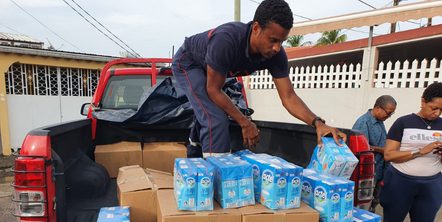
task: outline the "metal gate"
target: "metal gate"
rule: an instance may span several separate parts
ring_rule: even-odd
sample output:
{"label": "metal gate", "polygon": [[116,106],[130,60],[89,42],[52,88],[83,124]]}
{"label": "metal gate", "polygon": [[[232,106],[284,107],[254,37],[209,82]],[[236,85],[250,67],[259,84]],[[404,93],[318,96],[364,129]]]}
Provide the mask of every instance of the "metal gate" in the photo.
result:
{"label": "metal gate", "polygon": [[83,103],[90,102],[99,80],[100,70],[48,66],[14,63],[5,74],[9,124],[10,128],[11,143],[11,147],[15,149],[21,147],[24,138],[29,131],[35,128],[51,124],[83,118],[80,114],[80,108]]}

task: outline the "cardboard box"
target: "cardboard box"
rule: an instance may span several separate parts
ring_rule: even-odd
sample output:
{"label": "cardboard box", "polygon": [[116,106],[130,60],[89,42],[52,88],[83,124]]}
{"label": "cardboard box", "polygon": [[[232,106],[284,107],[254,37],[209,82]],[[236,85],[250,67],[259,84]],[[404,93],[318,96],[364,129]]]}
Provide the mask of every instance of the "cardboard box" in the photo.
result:
{"label": "cardboard box", "polygon": [[160,190],[157,192],[158,200],[158,213],[157,222],[193,222],[197,221],[206,222],[241,222],[241,216],[240,212],[236,209],[224,209],[216,202],[214,202],[214,211],[198,211],[200,212],[178,210],[174,197],[173,190]]}
{"label": "cardboard box", "polygon": [[173,196],[173,178],[171,174],[150,169],[143,170],[140,166],[128,166],[120,168],[120,170],[117,179],[118,192],[119,206],[130,206],[131,216],[131,222],[155,222],[157,219],[157,196],[156,194],[157,190],[169,189]]}
{"label": "cardboard box", "polygon": [[143,168],[149,168],[171,173],[173,174],[174,162],[175,158],[187,158],[187,149],[183,143],[171,142],[156,142],[154,143],[145,143],[143,149]]}
{"label": "cardboard box", "polygon": [[256,205],[238,208],[242,215],[242,222],[276,222],[274,221],[283,222],[319,222],[319,213],[315,210],[304,203],[302,201],[299,208],[280,210],[271,210],[259,203],[254,204]]}
{"label": "cardboard box", "polygon": [[95,162],[99,163],[105,167],[109,174],[110,178],[115,178],[118,176],[119,168],[124,166],[137,165],[142,166],[142,155],[141,144],[137,142],[122,142],[113,144],[105,145],[100,145],[96,146],[95,152]]}

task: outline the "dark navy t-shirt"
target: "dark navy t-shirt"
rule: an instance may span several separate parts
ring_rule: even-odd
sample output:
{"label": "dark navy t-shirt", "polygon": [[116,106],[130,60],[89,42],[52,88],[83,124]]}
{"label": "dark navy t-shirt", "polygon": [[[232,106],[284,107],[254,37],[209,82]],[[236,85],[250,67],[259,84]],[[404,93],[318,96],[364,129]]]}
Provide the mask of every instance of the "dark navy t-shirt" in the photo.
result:
{"label": "dark navy t-shirt", "polygon": [[214,29],[186,38],[184,45],[187,53],[193,58],[194,62],[193,66],[207,70],[207,64],[217,72],[221,74],[228,75],[228,77],[241,76],[249,75],[257,70],[268,69],[271,74],[274,78],[282,78],[288,76],[288,61],[287,56],[282,46],[280,51],[276,55],[269,59],[261,57],[252,59],[249,55],[249,40],[253,21],[246,24],[239,22],[230,22],[222,25]]}
{"label": "dark navy t-shirt", "polygon": [[[400,143],[399,151],[406,151],[410,152],[413,150],[420,149],[435,141],[442,141],[442,119],[438,118],[433,121],[424,120],[415,114],[411,114],[398,118],[391,127],[386,138]],[[431,153],[403,162],[391,162],[392,166],[401,172],[408,175],[415,176],[432,176],[442,171],[441,157],[431,152]],[[428,125],[430,125],[432,129],[427,129]]]}

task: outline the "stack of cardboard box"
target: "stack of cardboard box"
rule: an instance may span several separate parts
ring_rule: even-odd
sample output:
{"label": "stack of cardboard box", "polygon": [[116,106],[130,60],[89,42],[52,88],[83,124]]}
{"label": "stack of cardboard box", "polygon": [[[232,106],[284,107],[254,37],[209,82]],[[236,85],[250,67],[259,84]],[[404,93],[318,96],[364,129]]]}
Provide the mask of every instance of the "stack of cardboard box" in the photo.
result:
{"label": "stack of cardboard box", "polygon": [[97,145],[95,151],[95,162],[99,163],[105,167],[109,174],[110,178],[116,178],[118,174],[118,169],[121,167],[133,165],[138,165],[144,168],[154,169],[166,172],[173,173],[174,159],[177,158],[187,158],[187,150],[183,143],[171,142],[162,142],[148,143],[142,144],[138,142],[121,142],[119,143],[104,145]]}
{"label": "stack of cardboard box", "polygon": [[302,202],[300,207],[295,209],[279,210],[271,210],[264,206],[258,203],[254,205],[235,209],[224,209],[216,202],[214,202],[214,210],[210,211],[187,211],[179,210],[174,197],[173,184],[173,176],[169,173],[148,169],[143,169],[139,166],[127,166],[121,168],[117,179],[119,206],[130,206],[131,212],[131,222],[175,222],[212,221],[235,222],[272,222],[277,221],[284,222],[288,221],[301,222],[315,222],[319,221],[319,213]]}
{"label": "stack of cardboard box", "polygon": [[175,158],[184,158],[187,156],[186,147],[181,143],[152,143],[146,144],[127,142],[123,142],[114,144],[97,146],[95,152],[95,160],[107,169],[111,178],[117,177],[118,197],[120,206],[130,206],[130,222],[165,222],[210,221],[243,222],[256,221],[260,222],[289,221],[298,221],[315,222],[319,221],[319,213],[305,204],[301,204],[301,208],[286,210],[271,210],[258,203],[252,206],[243,207],[236,209],[223,209],[217,202],[213,202],[213,210],[209,211],[185,211],[179,210],[174,197],[174,180],[172,176]]}

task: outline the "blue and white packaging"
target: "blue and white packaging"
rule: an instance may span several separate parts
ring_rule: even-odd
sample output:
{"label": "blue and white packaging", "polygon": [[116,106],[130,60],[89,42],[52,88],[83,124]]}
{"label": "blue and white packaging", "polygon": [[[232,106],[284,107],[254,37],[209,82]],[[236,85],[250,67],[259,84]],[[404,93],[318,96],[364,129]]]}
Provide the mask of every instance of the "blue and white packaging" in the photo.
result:
{"label": "blue and white packaging", "polygon": [[325,137],[320,137],[323,142],[322,147],[316,147],[313,154],[309,166],[306,168],[317,170],[326,173],[330,175],[339,176],[348,179],[357,165],[358,160],[351,152],[351,151],[342,140],[340,141],[343,147],[337,145],[333,138]]}
{"label": "blue and white packaging", "polygon": [[310,174],[305,171],[304,170],[303,180],[301,186],[301,200],[311,207],[314,206],[314,190],[316,183],[319,179],[316,174]]}
{"label": "blue and white packaging", "polygon": [[287,163],[287,161],[279,157],[273,156],[263,153],[257,153],[259,154],[254,154],[254,158],[259,159],[265,159],[269,161],[269,162],[278,163]]}
{"label": "blue and white packaging", "polygon": [[334,178],[333,182],[338,183],[341,194],[340,215],[340,220],[343,222],[351,222],[353,217],[353,211],[354,193],[354,189],[355,185],[353,181],[348,180],[340,178]]}
{"label": "blue and white packaging", "polygon": [[358,207],[353,207],[353,222],[381,222],[381,217],[378,215],[362,209],[356,208]]}
{"label": "blue and white packaging", "polygon": [[[345,145],[342,147],[340,147],[340,151],[346,163],[341,172],[339,176],[343,178],[348,179],[350,178],[354,170],[357,166],[359,162],[359,161],[354,155],[352,151]],[[346,143],[340,142],[344,144]]]}
{"label": "blue and white packaging", "polygon": [[234,155],[241,156],[245,155],[254,154],[253,152],[248,149],[242,149],[244,150],[240,150],[234,153]]}
{"label": "blue and white packaging", "polygon": [[311,160],[308,166],[307,165],[307,169],[318,170],[318,171],[322,171],[322,165],[318,162],[317,157],[317,156],[314,151],[314,153],[312,155]]}
{"label": "blue and white packaging", "polygon": [[263,164],[262,168],[261,181],[262,179],[261,188],[261,198],[260,202],[265,206],[272,210],[281,209],[285,209],[285,205],[287,194],[287,180],[285,176],[285,172],[284,172],[282,167],[274,163],[269,164]]}
{"label": "blue and white packaging", "polygon": [[320,221],[322,222],[339,221],[340,217],[340,201],[341,197],[338,185],[332,182],[322,180],[316,181],[314,191],[313,190],[314,196],[314,209],[318,211],[320,215]]}
{"label": "blue and white packaging", "polygon": [[304,171],[301,200],[319,212],[320,216],[320,222],[340,221],[341,193],[339,189],[339,185],[321,176],[321,173],[310,170]]}
{"label": "blue and white packaging", "polygon": [[130,222],[130,207],[128,206],[117,206],[115,207],[104,207],[100,209],[99,215],[97,221],[98,222]]}
{"label": "blue and white packaging", "polygon": [[303,176],[303,168],[294,164],[290,163],[283,163],[281,164],[280,164],[286,172],[287,185],[287,189],[286,204],[285,209],[297,208],[300,207],[301,195],[301,184]]}
{"label": "blue and white packaging", "polygon": [[215,167],[215,182],[216,184],[215,189],[216,195],[214,195],[215,198],[220,204],[223,208],[235,208],[237,207],[239,191],[238,184],[238,177],[236,167],[232,162],[228,161],[219,160],[218,158],[214,157],[206,157],[207,161]]}
{"label": "blue and white packaging", "polygon": [[255,205],[253,180],[252,171],[252,165],[240,158],[229,155],[228,156],[216,157],[207,157],[207,161],[215,167],[215,199],[220,203],[223,208],[234,208],[251,205]]}
{"label": "blue and white packaging", "polygon": [[212,166],[200,158],[179,158],[175,159],[175,168],[174,170],[175,174],[174,191],[175,196],[179,211],[180,210],[199,211],[208,210],[213,210],[213,205],[212,201],[213,197],[213,178],[214,170]]}
{"label": "blue and white packaging", "polygon": [[252,165],[252,175],[254,187],[254,191],[255,201],[257,201],[261,203],[261,186],[262,182],[261,178],[262,174],[262,169],[264,164],[271,164],[267,160],[258,158],[257,157],[256,155],[245,155],[241,157]]}
{"label": "blue and white packaging", "polygon": [[174,190],[177,203],[179,210],[183,210],[196,211],[196,207],[195,203],[197,190],[196,191],[197,183],[197,176],[198,174],[196,169],[192,167],[191,163],[186,161],[187,162],[177,165],[176,176],[176,185],[174,186]]}
{"label": "blue and white packaging", "polygon": [[237,164],[238,164],[237,168],[238,174],[239,189],[238,204],[236,204],[240,207],[251,205],[255,204],[254,192],[253,175],[252,165],[250,164],[246,161],[238,161]]}
{"label": "blue and white packaging", "polygon": [[194,163],[198,170],[198,174],[197,199],[197,211],[202,211],[213,210],[213,202],[214,190],[213,186],[214,172],[214,167],[205,161],[201,161],[201,163],[192,162]]}

